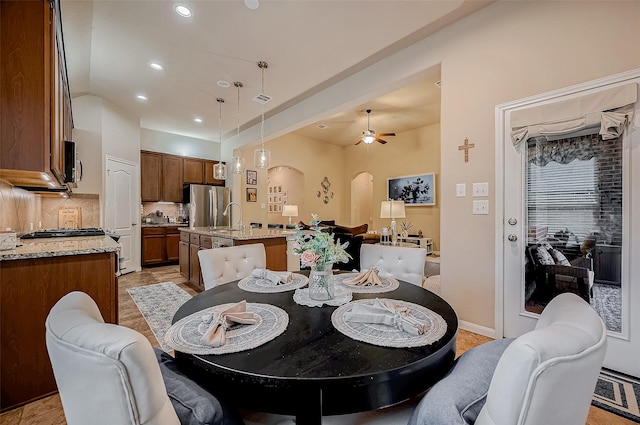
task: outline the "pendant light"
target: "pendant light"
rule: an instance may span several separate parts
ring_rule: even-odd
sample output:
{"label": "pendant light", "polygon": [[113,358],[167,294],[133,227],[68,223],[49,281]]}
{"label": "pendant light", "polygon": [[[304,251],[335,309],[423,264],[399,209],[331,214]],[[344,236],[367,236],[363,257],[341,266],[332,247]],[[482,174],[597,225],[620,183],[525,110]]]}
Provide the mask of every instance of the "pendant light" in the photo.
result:
{"label": "pendant light", "polygon": [[[214,165],[214,178],[220,180],[226,180],[227,176],[227,169],[226,165],[222,162],[218,162],[218,163]],[[219,139],[220,145],[222,142],[222,104],[225,102],[223,98],[218,98],[216,99],[219,104]]]}
{"label": "pendant light", "polygon": [[[241,174],[244,172],[245,164],[244,158],[239,155],[237,156],[233,156],[230,163],[231,172],[234,174]],[[240,135],[240,88],[244,86],[242,82],[234,82],[234,85],[237,89],[237,137],[236,144],[239,145]]]}
{"label": "pendant light", "polygon": [[[261,102],[261,148],[254,150],[254,167],[261,169],[266,169],[270,167],[271,157],[271,152],[265,148],[264,143],[264,104],[265,103]],[[262,75],[261,92],[259,96],[260,97],[264,96],[264,70],[268,68],[268,64],[263,61],[258,62],[258,66],[261,70]]]}

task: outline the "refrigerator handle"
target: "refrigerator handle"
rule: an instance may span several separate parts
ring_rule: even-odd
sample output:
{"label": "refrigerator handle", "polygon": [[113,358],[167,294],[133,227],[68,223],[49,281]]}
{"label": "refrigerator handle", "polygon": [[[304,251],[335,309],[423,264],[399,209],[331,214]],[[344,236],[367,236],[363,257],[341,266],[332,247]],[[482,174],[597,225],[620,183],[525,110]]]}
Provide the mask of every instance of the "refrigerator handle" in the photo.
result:
{"label": "refrigerator handle", "polygon": [[215,226],[214,218],[216,215],[217,211],[215,211],[215,210],[217,206],[214,197],[214,193],[213,188],[209,188],[209,218],[208,223],[209,221],[209,227],[211,227]]}

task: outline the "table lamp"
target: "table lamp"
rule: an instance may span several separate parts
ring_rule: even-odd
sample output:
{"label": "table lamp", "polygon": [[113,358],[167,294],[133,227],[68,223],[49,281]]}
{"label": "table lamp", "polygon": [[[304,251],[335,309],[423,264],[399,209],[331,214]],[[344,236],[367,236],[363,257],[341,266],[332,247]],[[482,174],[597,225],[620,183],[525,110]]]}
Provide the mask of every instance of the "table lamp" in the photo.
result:
{"label": "table lamp", "polygon": [[298,206],[296,205],[290,205],[284,204],[283,207],[282,212],[282,216],[284,216],[288,217],[288,224],[291,225],[292,221],[291,217],[295,216],[296,218],[298,215]]}
{"label": "table lamp", "polygon": [[396,218],[405,218],[405,212],[404,201],[389,200],[387,201],[382,201],[381,203],[380,218],[391,218],[391,232],[392,244],[395,245],[397,244]]}

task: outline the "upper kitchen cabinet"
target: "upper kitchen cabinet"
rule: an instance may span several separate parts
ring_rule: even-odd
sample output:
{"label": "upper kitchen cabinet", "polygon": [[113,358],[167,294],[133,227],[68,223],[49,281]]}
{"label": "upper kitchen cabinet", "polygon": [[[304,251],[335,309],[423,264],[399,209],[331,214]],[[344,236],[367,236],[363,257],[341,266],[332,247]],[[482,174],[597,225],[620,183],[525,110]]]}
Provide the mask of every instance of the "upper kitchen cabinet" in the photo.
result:
{"label": "upper kitchen cabinet", "polygon": [[220,161],[205,160],[205,184],[224,186],[226,181],[214,178],[214,165]]}
{"label": "upper kitchen cabinet", "polygon": [[73,125],[60,18],[59,0],[45,1],[35,1],[1,0],[0,5],[0,97],[0,177],[17,186],[56,189],[64,189],[64,140],[70,140]]}
{"label": "upper kitchen cabinet", "polygon": [[162,200],[166,202],[174,202],[181,203],[183,195],[183,162],[181,157],[179,157],[168,155],[163,155],[162,179],[163,195]]}
{"label": "upper kitchen cabinet", "polygon": [[141,179],[141,200],[144,202],[156,202],[161,201],[162,195],[162,155],[154,152],[148,152],[142,151],[140,159]]}
{"label": "upper kitchen cabinet", "polygon": [[196,158],[183,158],[183,182],[193,184],[202,184],[204,181],[204,160]]}

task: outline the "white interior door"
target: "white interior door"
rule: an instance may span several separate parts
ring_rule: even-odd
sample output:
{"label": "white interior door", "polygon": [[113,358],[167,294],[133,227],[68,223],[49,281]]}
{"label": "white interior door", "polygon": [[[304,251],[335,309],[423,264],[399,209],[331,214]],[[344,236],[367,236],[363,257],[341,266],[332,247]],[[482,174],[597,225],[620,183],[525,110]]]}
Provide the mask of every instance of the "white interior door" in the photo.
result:
{"label": "white interior door", "polygon": [[[552,246],[550,251],[576,252],[575,260],[591,261],[592,265],[587,267],[592,273],[594,294],[586,297],[607,323],[609,339],[604,366],[634,376],[640,376],[640,296],[640,195],[640,101],[635,104],[635,119],[615,145],[608,145],[606,151],[619,150],[621,189],[610,199],[611,182],[603,182],[603,171],[609,157],[603,159],[596,154],[590,159],[559,159],[538,163],[533,159],[536,146],[515,149],[511,141],[510,113],[517,110],[583,96],[602,89],[632,82],[640,83],[640,70],[631,72],[499,106],[497,110],[497,189],[499,200],[496,228],[501,230],[496,241],[498,264],[496,270],[496,332],[506,337],[517,337],[533,328],[546,302],[559,292],[569,291],[579,293],[585,284],[577,275],[561,276],[545,267],[531,267],[534,249],[548,241]],[[566,138],[560,142],[540,141],[547,149],[566,149]],[[619,201],[618,192],[622,198],[620,212],[607,212],[611,205]],[[596,241],[592,247],[588,240],[593,232]]]}
{"label": "white interior door", "polygon": [[105,227],[112,230],[120,236],[119,242],[121,246],[120,259],[120,270],[121,274],[132,272],[140,269],[140,232],[138,224],[140,215],[139,209],[138,180],[138,165],[127,161],[111,157],[106,157],[106,186]]}

